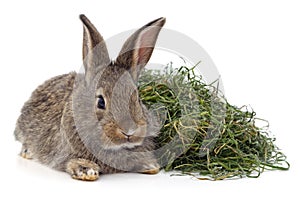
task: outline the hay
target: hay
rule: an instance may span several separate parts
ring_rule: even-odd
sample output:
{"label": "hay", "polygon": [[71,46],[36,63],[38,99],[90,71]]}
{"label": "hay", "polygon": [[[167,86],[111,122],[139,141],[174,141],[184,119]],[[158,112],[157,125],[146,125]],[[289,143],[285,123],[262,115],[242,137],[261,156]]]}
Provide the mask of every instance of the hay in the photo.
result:
{"label": "hay", "polygon": [[[141,99],[144,104],[155,111],[164,118],[163,124],[160,134],[156,140],[158,149],[162,147],[166,147],[158,156],[159,161],[164,164],[163,169],[167,171],[181,172],[182,175],[192,175],[199,179],[220,180],[227,178],[240,177],[259,177],[264,170],[289,170],[289,164],[286,160],[286,157],[274,143],[275,139],[270,134],[267,121],[257,118],[255,112],[246,106],[238,107],[230,104],[220,92],[216,86],[218,80],[213,84],[207,84],[202,80],[201,76],[196,75],[194,71],[195,67],[191,68],[184,66],[174,69],[169,65],[163,71],[151,70],[144,71],[139,80],[139,90]],[[176,154],[179,149],[181,154],[176,155],[172,149],[172,146],[176,146]],[[266,123],[266,126],[257,126],[258,121]],[[176,135],[178,140],[171,146],[166,146],[176,139]]]}

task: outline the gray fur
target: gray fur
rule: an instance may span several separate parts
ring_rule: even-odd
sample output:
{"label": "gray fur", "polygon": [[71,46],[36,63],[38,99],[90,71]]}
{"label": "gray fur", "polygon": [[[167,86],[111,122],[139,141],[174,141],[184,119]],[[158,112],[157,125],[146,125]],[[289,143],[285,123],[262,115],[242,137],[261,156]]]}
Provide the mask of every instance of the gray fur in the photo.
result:
{"label": "gray fur", "polygon": [[[85,74],[71,73],[55,77],[47,81],[36,89],[21,110],[21,114],[17,121],[15,132],[15,138],[23,144],[21,155],[26,158],[32,158],[55,169],[68,172],[76,179],[87,180],[94,180],[98,179],[98,173],[110,173],[128,171],[153,174],[158,172],[159,166],[152,152],[154,148],[153,138],[158,134],[157,121],[140,101],[138,95],[136,84],[138,75],[150,58],[160,29],[164,25],[165,19],[161,18],[146,25],[134,33],[125,43],[116,62],[110,62],[106,47],[101,35],[85,16],[80,15],[84,28],[83,51],[83,58],[85,69]],[[100,94],[105,98],[106,109],[97,109],[97,102]]]}

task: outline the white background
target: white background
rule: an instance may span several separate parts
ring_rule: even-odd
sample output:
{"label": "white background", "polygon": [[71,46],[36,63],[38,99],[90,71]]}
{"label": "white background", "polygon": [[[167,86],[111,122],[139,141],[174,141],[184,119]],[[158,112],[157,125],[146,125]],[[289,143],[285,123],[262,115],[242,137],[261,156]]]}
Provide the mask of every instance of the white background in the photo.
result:
{"label": "white background", "polygon": [[[230,0],[222,1],[155,1],[133,1],[127,0],[118,2],[113,0],[99,1],[16,1],[12,0],[0,3],[0,34],[1,96],[0,109],[1,121],[0,144],[1,158],[0,167],[1,195],[44,196],[156,196],[161,195],[188,196],[292,196],[298,194],[299,164],[299,103],[300,29],[300,4],[296,1],[285,0],[279,1],[234,1]],[[166,27],[186,34],[198,42],[209,54],[218,68],[224,82],[226,95],[230,103],[237,105],[250,104],[259,116],[270,121],[271,129],[277,139],[276,143],[286,154],[291,165],[290,172],[267,172],[257,179],[242,179],[216,182],[210,181],[199,181],[186,177],[171,177],[165,173],[152,176],[136,174],[103,175],[97,182],[84,182],[72,180],[67,174],[55,171],[34,162],[22,159],[17,156],[21,145],[14,141],[13,131],[20,109],[34,88],[50,77],[78,69],[81,64],[82,25],[78,18],[81,13],[86,14],[96,26],[103,36],[107,38],[123,31],[139,27],[156,18],[164,15],[167,19]]]}

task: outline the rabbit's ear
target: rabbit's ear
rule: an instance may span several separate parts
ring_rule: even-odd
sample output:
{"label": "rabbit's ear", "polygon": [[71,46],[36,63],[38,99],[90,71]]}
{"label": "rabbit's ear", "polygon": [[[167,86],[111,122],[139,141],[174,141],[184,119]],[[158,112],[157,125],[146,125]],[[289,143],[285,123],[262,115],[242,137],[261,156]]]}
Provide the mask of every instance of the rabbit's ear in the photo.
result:
{"label": "rabbit's ear", "polygon": [[83,24],[83,52],[83,63],[84,63],[86,79],[89,80],[93,78],[96,74],[100,66],[104,66],[108,65],[110,61],[107,49],[105,42],[100,34],[94,26],[85,15],[81,14],[80,18]]}
{"label": "rabbit's ear", "polygon": [[147,24],[138,30],[132,35],[129,37],[123,46],[116,60],[116,64],[122,66],[126,67],[130,72],[134,80],[137,81],[141,70],[146,65],[150,58],[152,53],[159,33],[162,27],[165,23],[165,18],[159,18]]}

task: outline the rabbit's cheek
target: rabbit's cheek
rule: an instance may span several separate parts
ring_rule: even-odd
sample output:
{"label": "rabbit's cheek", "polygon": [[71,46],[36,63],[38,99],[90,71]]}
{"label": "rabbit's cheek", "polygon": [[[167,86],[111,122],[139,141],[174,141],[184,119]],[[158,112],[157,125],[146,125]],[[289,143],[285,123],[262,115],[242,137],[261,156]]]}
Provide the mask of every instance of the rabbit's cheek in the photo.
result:
{"label": "rabbit's cheek", "polygon": [[142,138],[146,137],[147,131],[147,125],[145,124],[143,125],[139,125],[132,137]]}
{"label": "rabbit's cheek", "polygon": [[103,111],[98,109],[96,109],[96,114],[97,118],[99,121],[103,119],[104,115]]}
{"label": "rabbit's cheek", "polygon": [[[121,130],[113,124],[107,124],[104,126],[104,130],[105,132],[103,134],[103,138],[108,138],[108,141],[112,142],[115,145],[119,145],[126,142],[127,141],[125,136],[123,134]],[[105,141],[107,141],[106,139]]]}

